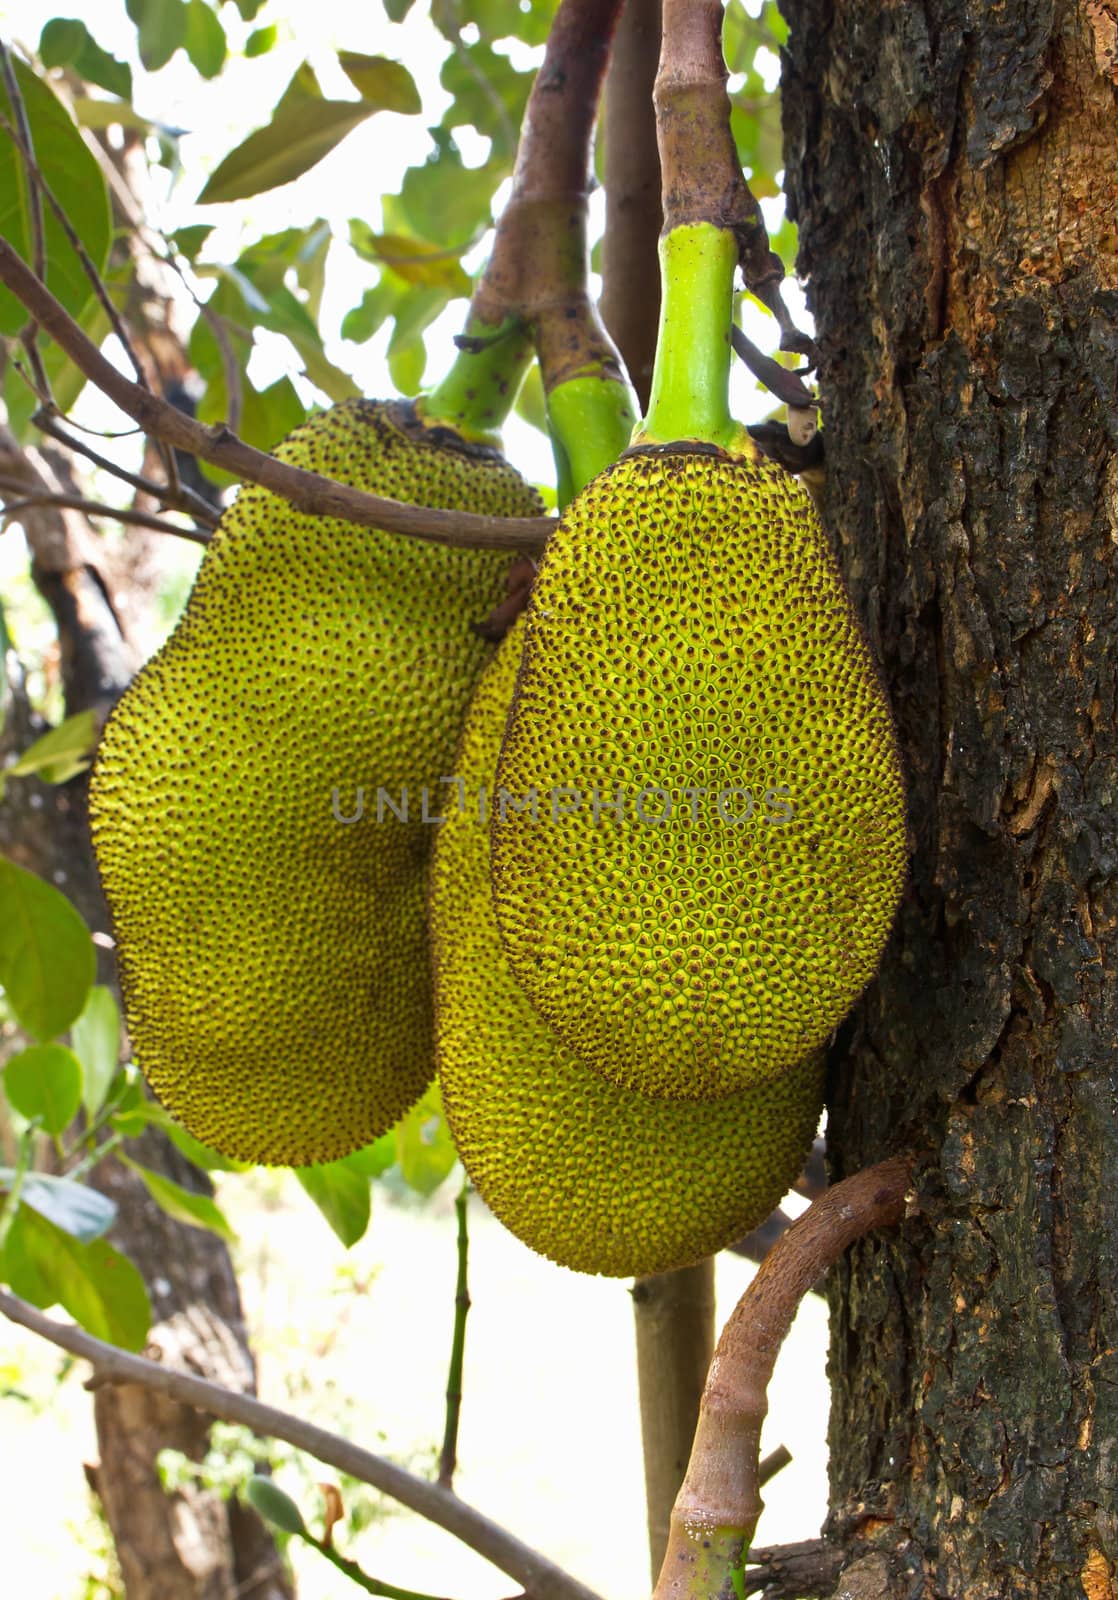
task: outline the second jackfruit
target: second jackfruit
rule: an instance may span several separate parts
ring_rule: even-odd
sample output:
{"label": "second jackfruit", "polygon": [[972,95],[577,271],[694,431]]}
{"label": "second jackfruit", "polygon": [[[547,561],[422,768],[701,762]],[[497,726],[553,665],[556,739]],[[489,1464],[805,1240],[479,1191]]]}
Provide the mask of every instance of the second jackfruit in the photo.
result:
{"label": "second jackfruit", "polygon": [[483,675],[467,716],[456,769],[464,801],[440,830],[432,869],[431,914],[439,1078],[448,1119],[461,1158],[484,1199],[508,1228],[533,1249],[575,1270],[621,1276],[665,1271],[703,1258],[746,1234],[770,1213],[799,1173],[822,1106],[822,1065],[818,1057],[775,1079],[709,1104],[652,1099],[607,1082],[570,1052],[536,1016],[509,969],[497,932],[489,880],[489,844],[480,794],[492,795],[495,768],[523,640],[523,623],[510,634]]}

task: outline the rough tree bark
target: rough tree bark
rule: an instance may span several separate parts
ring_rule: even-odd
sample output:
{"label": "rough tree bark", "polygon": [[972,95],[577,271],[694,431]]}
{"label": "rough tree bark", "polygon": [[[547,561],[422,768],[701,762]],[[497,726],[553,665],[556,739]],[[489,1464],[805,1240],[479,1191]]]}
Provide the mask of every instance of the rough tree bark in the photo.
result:
{"label": "rough tree bark", "polygon": [[[290,1600],[293,1591],[280,1565],[273,1540],[256,1513],[207,1489],[189,1488],[168,1496],[161,1488],[155,1464],[160,1449],[176,1448],[194,1460],[206,1454],[209,1418],[133,1385],[101,1387],[94,1401],[101,1464],[89,1471],[113,1533],[128,1600]],[[93,1172],[92,1181],[120,1207],[111,1237],[137,1265],[152,1296],[153,1324],[149,1343],[162,1357],[228,1386],[255,1391],[255,1373],[233,1268],[224,1240],[172,1220],[152,1201],[137,1174],[110,1161]],[[131,660],[95,559],[96,543],[78,513],[38,507],[20,513],[32,552],[34,580],[55,614],[67,711],[106,711],[130,678]],[[89,844],[83,778],[55,788],[30,780],[12,781],[0,811],[0,851],[63,888],[93,930],[107,931],[108,921]],[[159,1133],[149,1132],[134,1146],[137,1159],[188,1188],[211,1193],[210,1182]],[[8,431],[0,426],[0,461],[7,476],[55,488],[50,460],[19,448]],[[28,724],[26,704],[16,698],[8,728],[0,730],[0,753],[25,746],[38,731]],[[104,948],[98,950],[99,982],[115,983],[114,962]]]}
{"label": "rough tree bark", "polygon": [[836,1044],[828,1133],[835,1177],[905,1146],[917,1150],[921,1216],[893,1238],[862,1244],[832,1285],[831,1533],[852,1559],[838,1593],[894,1597],[1112,1597],[1118,1548],[1112,1461],[1118,1440],[1118,1141],[1113,1050],[1118,1018],[1118,851],[1115,838],[1118,563],[1118,20],[1113,0],[920,1],[871,7],[858,0],[786,0],[785,114],[789,189],[822,350],[830,529],[889,683],[907,765],[914,853],[911,881],[879,978]]}

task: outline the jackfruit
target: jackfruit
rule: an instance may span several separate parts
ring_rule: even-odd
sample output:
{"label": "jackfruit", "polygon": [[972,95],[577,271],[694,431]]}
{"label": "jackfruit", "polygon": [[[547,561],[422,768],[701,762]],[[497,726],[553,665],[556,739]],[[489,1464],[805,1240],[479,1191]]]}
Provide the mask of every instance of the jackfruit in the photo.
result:
{"label": "jackfruit", "polygon": [[799,1173],[822,1106],[822,1064],[819,1056],[776,1079],[708,1104],[654,1099],[607,1082],[564,1046],[537,1016],[510,971],[496,928],[489,878],[489,843],[481,794],[491,795],[499,745],[510,703],[525,629],[521,620],[486,669],[470,706],[456,767],[462,801],[439,831],[431,877],[431,924],[435,977],[438,1074],[451,1131],[463,1163],[482,1196],[501,1221],[529,1247],[574,1270],[620,1276],[664,1271],[701,1259],[747,1233],[770,1213]]}
{"label": "jackfruit", "polygon": [[907,865],[904,791],[891,716],[879,675],[810,500],[797,481],[745,442],[740,455],[698,441],[636,448],[600,476],[569,506],[548,547],[529,608],[523,661],[499,765],[492,823],[492,867],[497,917],[508,962],[528,999],[569,1048],[612,1082],[652,1095],[712,1100],[781,1074],[824,1042],[874,973],[899,900]]}
{"label": "jackfruit", "polygon": [[[118,943],[127,1018],[137,1060],[158,1098],[196,1137],[231,1157],[271,1164],[306,1164],[340,1157],[385,1132],[420,1095],[434,1072],[425,894],[428,857],[462,718],[480,668],[492,651],[470,629],[502,597],[507,555],[446,547],[301,513],[260,486],[249,485],[221,519],[177,628],[129,687],[107,724],[91,782],[91,830]],[[278,458],[360,488],[429,506],[506,514],[538,514],[538,495],[494,452],[419,425],[409,404],[351,401],[310,419],[276,448]]]}

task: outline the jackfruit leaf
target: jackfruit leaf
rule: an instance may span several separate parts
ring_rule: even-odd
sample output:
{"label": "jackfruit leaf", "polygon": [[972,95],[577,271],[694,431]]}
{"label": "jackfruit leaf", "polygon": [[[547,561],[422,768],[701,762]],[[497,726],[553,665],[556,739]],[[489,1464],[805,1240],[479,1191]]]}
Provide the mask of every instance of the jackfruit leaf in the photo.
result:
{"label": "jackfruit leaf", "polygon": [[[118,1210],[113,1201],[87,1185],[45,1173],[29,1172],[24,1175],[20,1191],[20,1203],[28,1205],[68,1234],[84,1242],[100,1237],[111,1227]],[[0,1188],[10,1188],[14,1178],[14,1169],[0,1167]]]}
{"label": "jackfruit leaf", "polygon": [[414,395],[422,383],[426,362],[426,350],[422,334],[442,311],[451,297],[444,288],[413,287],[396,308],[394,329],[387,350],[389,370],[396,389],[404,395]]}
{"label": "jackfruit leaf", "polygon": [[396,308],[408,293],[408,286],[391,270],[385,269],[376,285],[364,291],[361,302],[346,313],[341,325],[342,337],[357,343],[363,343],[372,337],[389,317],[393,316]]}
{"label": "jackfruit leaf", "polygon": [[444,1114],[439,1088],[436,1082],[428,1088],[421,1099],[401,1120],[396,1129],[397,1157],[401,1173],[406,1183],[421,1194],[428,1195],[434,1192],[454,1168],[457,1155]]}
{"label": "jackfruit leaf", "polygon": [[116,126],[134,129],[146,135],[163,131],[172,131],[177,137],[183,130],[169,130],[166,126],[141,115],[130,105],[121,101],[112,101],[75,94],[70,102],[71,110],[79,126],[100,129]]}
{"label": "jackfruit leaf", "polygon": [[380,108],[369,101],[327,101],[309,64],[305,62],[297,71],[274,110],[270,123],[253,133],[221,161],[199,195],[199,203],[215,203],[248,197],[288,183],[318,163],[351,131]]}
{"label": "jackfruit leaf", "polygon": [[[111,237],[111,221],[106,186],[99,167],[66,109],[46,84],[18,57],[12,57],[16,78],[23,100],[38,165],[98,272],[105,267]],[[32,215],[26,171],[17,146],[7,132],[0,132],[0,234],[29,265],[34,265]],[[47,287],[79,323],[93,300],[93,291],[76,252],[50,206],[43,204]],[[28,313],[7,288],[0,289],[0,334],[15,335],[28,320]],[[11,121],[13,117],[5,85],[0,81],[0,110]]]}
{"label": "jackfruit leaf", "polygon": [[4,779],[35,774],[47,783],[62,783],[86,768],[96,740],[95,716],[90,709],[71,716],[39,738],[23,752],[15,762],[0,773],[0,795]]}
{"label": "jackfruit leaf", "polygon": [[143,1281],[134,1264],[99,1236],[85,1243],[45,1218],[34,1206],[20,1205],[13,1219],[0,1264],[12,1291],[43,1309],[60,1302],[80,1326],[96,1337],[129,1350],[141,1350],[150,1328],[150,1305]]}
{"label": "jackfruit leaf", "polygon": [[82,1099],[82,1068],[77,1056],[68,1048],[54,1043],[31,1046],[11,1057],[4,1068],[3,1081],[8,1100],[18,1113],[29,1120],[38,1118],[43,1131],[52,1135],[60,1134],[76,1115]]}
{"label": "jackfruit leaf", "polygon": [[118,1070],[121,1034],[121,1019],[114,993],[104,985],[94,985],[89,992],[83,1011],[71,1027],[71,1045],[82,1066],[84,1079],[82,1097],[85,1108],[90,1117],[94,1117],[104,1104]]}
{"label": "jackfruit leaf", "polygon": [[[554,12],[554,0],[472,0],[469,10],[469,21],[477,26],[483,40],[489,42],[512,36],[530,45],[540,45],[546,39]],[[458,0],[433,0],[431,11],[432,20],[448,39],[455,40],[463,20]]]}
{"label": "jackfruit leaf", "polygon": [[402,22],[412,8],[415,0],[384,0],[384,10],[390,21],[397,23]]}
{"label": "jackfruit leaf", "polygon": [[183,44],[191,63],[203,78],[212,79],[220,74],[228,53],[226,35],[217,15],[204,0],[188,0],[186,22]]}
{"label": "jackfruit leaf", "polygon": [[114,1106],[111,1125],[114,1131],[128,1137],[135,1137],[142,1133],[150,1120],[148,1109],[151,1104],[144,1093],[143,1082],[137,1070],[129,1064],[122,1072],[123,1082],[121,1086],[113,1085]]}
{"label": "jackfruit leaf", "polygon": [[170,242],[189,260],[193,262],[201,250],[206,240],[214,230],[214,224],[198,224],[186,226],[175,231],[169,235]]}
{"label": "jackfruit leaf", "polygon": [[0,979],[9,1005],[21,1027],[43,1043],[66,1030],[83,1009],[95,972],[95,952],[89,932],[73,905],[56,888],[0,856]]}
{"label": "jackfruit leaf", "polygon": [[386,230],[407,232],[421,238],[437,240],[442,247],[465,250],[481,238],[491,221],[493,196],[499,183],[511,172],[511,157],[493,157],[474,169],[465,167],[453,136],[441,129],[432,129],[434,149],[426,162],[408,169],[397,196],[386,196],[382,202]]}
{"label": "jackfruit leaf", "polygon": [[505,54],[495,51],[486,43],[480,41],[467,50],[457,49],[448,56],[440,74],[440,84],[454,99],[443,116],[441,124],[446,130],[468,125],[492,141],[494,154],[512,158],[515,154],[520,128],[535,71],[519,71]]}
{"label": "jackfruit leaf", "polygon": [[422,108],[421,98],[410,73],[404,65],[385,57],[342,50],[338,52],[338,61],[344,72],[365,101],[370,102],[375,109],[391,111],[406,115],[418,114]]}
{"label": "jackfruit leaf", "polygon": [[361,219],[350,219],[350,241],[357,254],[364,259],[389,268],[406,283],[413,286],[444,288],[452,294],[469,295],[470,281],[461,264],[457,250],[441,248],[426,241],[397,233],[376,233]]}
{"label": "jackfruit leaf", "polygon": [[342,1159],[293,1169],[300,1184],[319,1209],[342,1244],[347,1248],[358,1242],[368,1228],[371,1210],[369,1178]]}
{"label": "jackfruit leaf", "polygon": [[149,71],[156,71],[167,63],[186,38],[188,8],[185,0],[126,0],[126,12],[137,28],[139,52],[142,64]]}
{"label": "jackfruit leaf", "polygon": [[293,1536],[309,1538],[309,1534],[301,1513],[293,1500],[269,1477],[255,1473],[248,1481],[243,1492],[245,1498],[264,1520]]}
{"label": "jackfruit leaf", "polygon": [[278,39],[278,27],[273,23],[254,30],[249,36],[245,43],[243,53],[246,58],[250,59],[258,57],[269,52],[275,45]]}
{"label": "jackfruit leaf", "polygon": [[249,272],[244,272],[242,282],[252,283],[262,303],[253,306],[257,325],[286,336],[302,360],[306,376],[335,403],[358,395],[361,391],[350,375],[335,366],[326,356],[317,327],[305,308],[288,287],[281,282],[267,289],[256,284]]}
{"label": "jackfruit leaf", "polygon": [[[306,411],[289,379],[281,378],[264,390],[257,391],[247,379],[243,380],[241,413],[238,433],[242,439],[262,450],[271,450],[280,439],[305,420]],[[216,422],[228,419],[228,407],[223,371],[219,370],[208,384],[197,413],[199,422]],[[206,476],[220,485],[227,486],[239,482],[236,476],[205,462],[202,466]]]}
{"label": "jackfruit leaf", "polygon": [[368,1145],[341,1159],[343,1164],[369,1178],[378,1177],[395,1164],[397,1158],[395,1129],[390,1130]]}
{"label": "jackfruit leaf", "polygon": [[104,50],[91,35],[85,23],[78,19],[57,17],[48,20],[41,31],[38,52],[45,67],[69,67],[84,81],[102,88],[126,101],[132,96],[132,77],[130,67]]}
{"label": "jackfruit leaf", "polygon": [[138,1174],[151,1196],[165,1213],[179,1222],[215,1233],[230,1242],[236,1237],[235,1232],[214,1200],[209,1196],[185,1188],[164,1175],[143,1166],[130,1157],[122,1154],[120,1160]]}
{"label": "jackfruit leaf", "polygon": [[235,0],[236,7],[243,21],[248,22],[253,21],[263,6],[266,0]]}

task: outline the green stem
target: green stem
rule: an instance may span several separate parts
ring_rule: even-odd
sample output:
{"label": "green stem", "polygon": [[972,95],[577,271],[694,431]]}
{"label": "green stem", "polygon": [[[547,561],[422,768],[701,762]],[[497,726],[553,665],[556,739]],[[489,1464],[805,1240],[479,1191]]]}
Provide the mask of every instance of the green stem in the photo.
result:
{"label": "green stem", "polygon": [[498,325],[487,324],[472,314],[467,321],[465,337],[470,342],[467,348],[460,350],[445,378],[417,403],[417,412],[427,424],[450,426],[472,442],[500,447],[500,429],[511,408],[533,352],[528,333],[520,317],[510,317]]}
{"label": "green stem", "polygon": [[440,1598],[394,1586],[373,1578],[364,1572],[357,1563],[342,1556],[334,1549],[321,1541],[305,1535],[306,1540],[339,1570],[366,1592],[384,1597],[388,1600],[440,1600]]}
{"label": "green stem", "polygon": [[124,1142],[126,1135],[115,1132],[111,1137],[94,1149],[65,1174],[70,1181],[77,1181],[83,1177]]}
{"label": "green stem", "polygon": [[457,1443],[462,1397],[462,1383],[466,1321],[471,1302],[468,1289],[468,1231],[467,1204],[470,1185],[466,1179],[454,1203],[457,1216],[457,1271],[454,1325],[446,1394],[446,1416],[438,1479],[440,1487],[451,1488],[457,1461]]}
{"label": "green stem", "polygon": [[579,375],[558,385],[547,394],[548,426],[556,463],[558,504],[561,510],[596,476],[614,461],[628,445],[635,421],[630,388],[624,381],[603,375]]}
{"label": "green stem", "polygon": [[655,444],[695,439],[730,449],[741,445],[744,431],[731,417],[728,400],[734,279],[739,249],[733,233],[710,222],[685,223],[661,238],[662,299],[660,325],[648,413],[634,435],[633,444]]}

